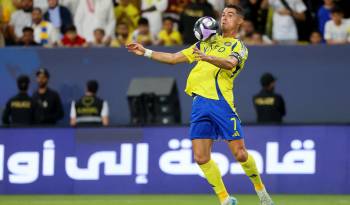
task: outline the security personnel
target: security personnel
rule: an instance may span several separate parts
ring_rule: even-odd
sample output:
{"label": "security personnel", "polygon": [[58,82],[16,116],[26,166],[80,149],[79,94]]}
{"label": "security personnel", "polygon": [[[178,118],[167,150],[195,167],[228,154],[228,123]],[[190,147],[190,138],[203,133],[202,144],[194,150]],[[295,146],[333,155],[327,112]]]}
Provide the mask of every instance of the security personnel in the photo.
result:
{"label": "security personnel", "polygon": [[257,114],[257,121],[260,123],[280,123],[282,122],[282,118],[286,115],[286,112],[284,100],[282,96],[278,94],[274,93],[276,79],[273,75],[269,73],[264,73],[266,74],[263,74],[260,80],[262,87],[262,89],[258,94],[253,97],[253,101]]}
{"label": "security personnel", "polygon": [[109,110],[107,101],[105,101],[96,96],[98,89],[98,82],[94,80],[91,80],[87,82],[86,88],[86,92],[84,96],[75,102],[75,101],[72,102],[71,107],[70,122],[71,126],[108,126],[109,122]]}
{"label": "security personnel", "polygon": [[49,72],[46,69],[42,68],[36,72],[37,81],[38,85],[38,89],[33,95],[33,99],[36,105],[35,114],[34,118],[36,124],[43,125],[52,125],[56,124],[58,120],[62,119],[64,115],[62,104],[58,93],[48,87],[48,83],[50,76]]}
{"label": "security personnel", "polygon": [[34,104],[32,99],[27,93],[30,82],[30,81],[29,77],[25,75],[22,75],[17,78],[17,86],[19,90],[19,93],[13,97],[7,102],[5,110],[3,112],[2,121],[4,125],[19,126],[27,126],[33,123],[34,111]]}

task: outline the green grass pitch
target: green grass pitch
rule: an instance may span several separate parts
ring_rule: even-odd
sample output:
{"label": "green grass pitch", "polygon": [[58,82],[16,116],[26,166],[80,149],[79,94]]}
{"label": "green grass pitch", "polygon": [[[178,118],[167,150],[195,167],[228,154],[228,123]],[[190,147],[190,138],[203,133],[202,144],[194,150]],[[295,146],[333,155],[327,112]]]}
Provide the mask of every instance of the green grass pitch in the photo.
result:
{"label": "green grass pitch", "polygon": [[[215,196],[209,195],[24,195],[0,195],[0,205],[217,205],[219,204]],[[273,198],[276,205],[350,205],[350,195],[275,195]],[[239,205],[259,205],[256,195],[236,195],[239,201]]]}

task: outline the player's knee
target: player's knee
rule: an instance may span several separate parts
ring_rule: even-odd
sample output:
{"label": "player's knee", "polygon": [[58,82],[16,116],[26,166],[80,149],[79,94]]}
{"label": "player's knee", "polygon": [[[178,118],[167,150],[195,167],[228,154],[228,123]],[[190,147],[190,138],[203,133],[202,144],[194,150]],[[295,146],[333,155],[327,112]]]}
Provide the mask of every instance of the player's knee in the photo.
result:
{"label": "player's knee", "polygon": [[238,162],[246,162],[248,159],[248,155],[247,151],[243,148],[239,149],[234,153],[235,157]]}
{"label": "player's knee", "polygon": [[208,163],[210,160],[210,156],[203,155],[199,154],[195,154],[194,157],[195,160],[197,164],[201,165],[204,164]]}

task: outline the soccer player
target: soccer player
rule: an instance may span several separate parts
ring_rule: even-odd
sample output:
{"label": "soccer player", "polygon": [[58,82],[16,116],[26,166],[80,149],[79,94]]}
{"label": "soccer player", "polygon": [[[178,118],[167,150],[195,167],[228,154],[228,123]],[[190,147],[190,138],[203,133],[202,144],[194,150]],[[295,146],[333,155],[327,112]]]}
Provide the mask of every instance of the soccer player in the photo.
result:
{"label": "soccer player", "polygon": [[145,56],[159,62],[171,64],[175,64],[185,62],[191,63],[195,61],[198,63],[192,70],[188,77],[187,84],[185,91],[188,95],[193,96],[192,117],[191,121],[190,134],[195,160],[203,172],[208,182],[212,186],[222,205],[236,205],[237,201],[234,197],[230,197],[226,189],[217,165],[211,158],[211,152],[213,141],[220,138],[226,141],[232,153],[252,182],[262,205],[274,205],[263,184],[256,166],[253,156],[248,153],[245,145],[242,131],[240,121],[235,111],[233,91],[233,84],[234,80],[242,69],[247,59],[248,53],[247,49],[241,41],[235,38],[243,21],[243,11],[238,5],[227,5],[223,11],[221,18],[221,25],[222,35],[217,35],[208,42],[198,42],[190,47],[177,53],[170,53],[158,52],[146,49],[141,45],[137,43],[132,43],[127,45],[127,49],[137,55],[141,56]]}

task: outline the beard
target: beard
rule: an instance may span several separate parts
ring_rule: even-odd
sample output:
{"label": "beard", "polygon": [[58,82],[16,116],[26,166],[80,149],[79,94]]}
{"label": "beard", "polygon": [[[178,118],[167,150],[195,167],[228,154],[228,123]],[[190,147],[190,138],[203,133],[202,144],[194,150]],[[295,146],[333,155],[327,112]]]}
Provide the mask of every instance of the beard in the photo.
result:
{"label": "beard", "polygon": [[29,7],[31,8],[23,8],[23,11],[27,13],[31,12],[29,13],[31,13],[33,9],[33,7]]}
{"label": "beard", "polygon": [[40,83],[39,86],[39,88],[46,88],[47,87],[47,83]]}

